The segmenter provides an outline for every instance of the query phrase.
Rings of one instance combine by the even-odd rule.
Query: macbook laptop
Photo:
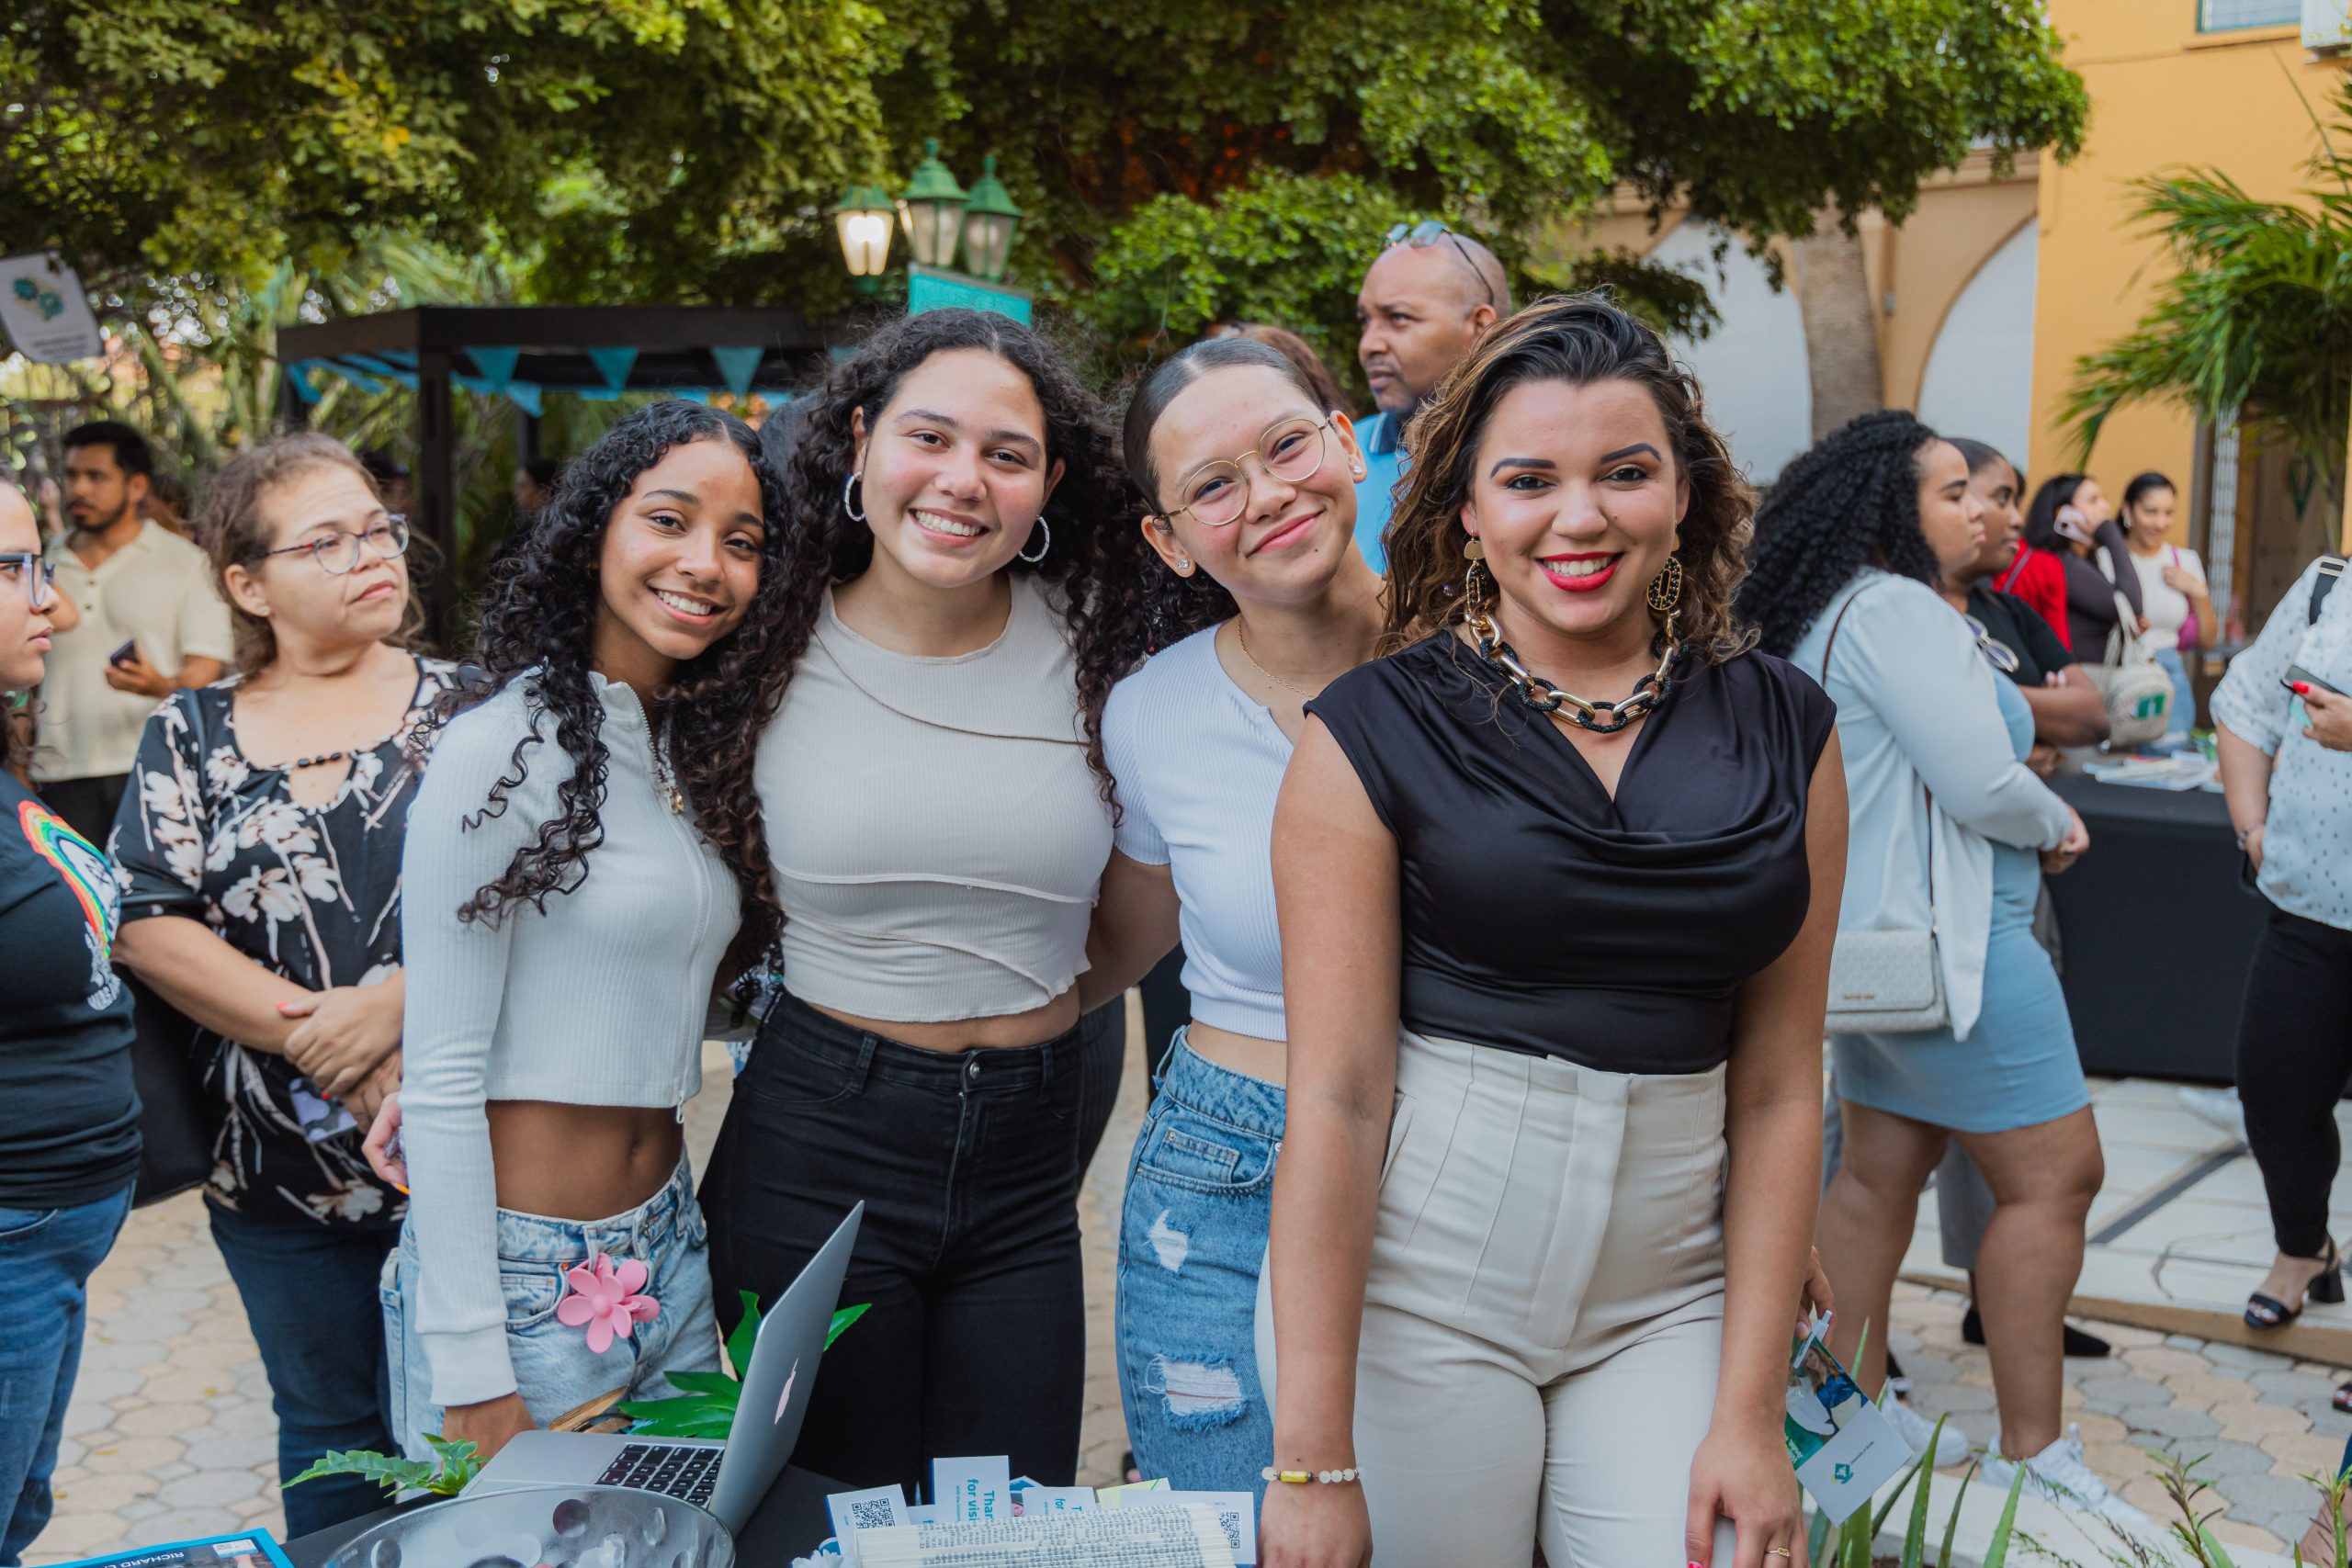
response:
[[[785,1468],[796,1445],[863,1213],[862,1201],[848,1215],[761,1322],[729,1435],[723,1440],[530,1431],[515,1437],[485,1466],[468,1492],[501,1491],[555,1485],[615,1484],[653,1491],[706,1507],[733,1532],[740,1532]]]

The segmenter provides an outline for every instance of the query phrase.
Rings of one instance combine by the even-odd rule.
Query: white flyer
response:
[[[939,1523],[868,1532],[858,1540],[862,1568],[1238,1568],[1224,1529],[1209,1508],[1195,1506],[1046,1515],[989,1523]]]
[[[931,1463],[931,1503],[939,1510],[939,1518],[972,1524],[1013,1518],[1012,1480],[1008,1457],[1001,1456],[933,1459]]]
[[[1084,1486],[1061,1488],[1033,1486],[1016,1493],[1016,1506],[1023,1517],[1053,1513],[1096,1511],[1098,1505],[1094,1491]]]
[[[0,259],[0,326],[13,349],[38,363],[60,364],[101,355],[105,350],[102,333],[76,274],[53,254],[33,253]]]
[[[899,1486],[892,1485],[859,1492],[830,1495],[827,1499],[828,1513],[845,1563],[855,1564],[859,1562],[856,1538],[860,1532],[908,1525],[909,1521],[903,1493]]]

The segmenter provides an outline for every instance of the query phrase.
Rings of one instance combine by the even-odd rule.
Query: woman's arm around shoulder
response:
[[[1325,1470],[1352,1467],[1356,1359],[1377,1201],[1377,1183],[1395,1101],[1401,945],[1399,846],[1377,816],[1349,760],[1320,720],[1310,718],[1285,776],[1275,814],[1272,852],[1288,1024],[1287,1128],[1274,1185],[1271,1269],[1278,1365],[1274,1462],[1281,1469]],[[1369,1522],[1360,1485],[1276,1485],[1267,1495],[1262,1559],[1267,1568],[1362,1568],[1371,1555]]]

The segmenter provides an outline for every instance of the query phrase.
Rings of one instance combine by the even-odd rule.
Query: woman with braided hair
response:
[[[1832,1346],[1850,1359],[1871,1325],[1866,1359],[1853,1369],[1866,1390],[1883,1382],[1892,1280],[1911,1236],[1918,1194],[1952,1139],[1979,1164],[1996,1197],[1978,1260],[1978,1292],[2002,1420],[1987,1474],[2005,1486],[2021,1463],[2035,1492],[2120,1519],[2143,1520],[2086,1465],[2078,1436],[2061,1429],[2063,1311],[2081,1266],[2087,1212],[2104,1174],[2099,1145],[2058,979],[2030,929],[2041,872],[2063,872],[2088,844],[2081,818],[2024,764],[2034,733],[2031,709],[1993,664],[1996,645],[1942,598],[1937,586],[1982,547],[1985,525],[1963,454],[1903,411],[1884,411],[1852,421],[1788,465],[1761,509],[1741,607],[1760,629],[1763,645],[1818,678],[1837,704],[1852,825],[1839,931],[1931,930],[1949,1022],[1933,1031],[1830,1035],[1844,1135],[1842,1163],[1824,1194],[1817,1242],[1842,1305]]]

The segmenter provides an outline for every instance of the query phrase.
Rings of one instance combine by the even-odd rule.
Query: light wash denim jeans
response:
[[[2154,649],[2155,660],[2170,678],[2173,688],[2172,699],[2167,710],[2167,730],[2163,741],[2169,746],[2187,741],[2195,726],[2196,713],[2195,696],[2185,658],[2175,646],[2160,646]]]
[[[1165,1477],[1179,1489],[1264,1492],[1260,1472],[1272,1458],[1272,1412],[1259,1373],[1253,1317],[1269,1235],[1272,1179],[1285,1121],[1284,1089],[1222,1067],[1194,1054],[1179,1030],[1140,1134],[1127,1184],[1121,1229],[1116,1292],[1116,1330],[1123,1404],[1136,1460],[1146,1479]]]
[[[707,1231],[684,1158],[664,1189],[632,1211],[591,1223],[496,1211],[498,1264],[507,1311],[507,1346],[519,1389],[535,1420],[542,1426],[589,1400],[625,1385],[631,1400],[659,1399],[682,1393],[667,1381],[669,1371],[718,1371],[719,1341],[712,1307]],[[431,1373],[413,1323],[420,1261],[413,1218],[385,1267],[379,1288],[384,1313],[393,1434],[413,1459],[432,1458],[422,1435],[442,1430],[442,1410],[431,1398]],[[646,1263],[650,1277],[642,1292],[660,1303],[660,1314],[601,1355],[588,1348],[585,1328],[563,1325],[555,1312],[566,1291],[565,1271],[598,1254]]]
[[[0,1208],[0,1275],[9,1292],[9,1314],[0,1332],[0,1563],[15,1565],[51,1517],[51,1483],[64,1417],[75,1382],[86,1321],[86,1280],[110,1249],[130,1211],[132,1191],[127,1185],[119,1193],[92,1202],[60,1208]]]

